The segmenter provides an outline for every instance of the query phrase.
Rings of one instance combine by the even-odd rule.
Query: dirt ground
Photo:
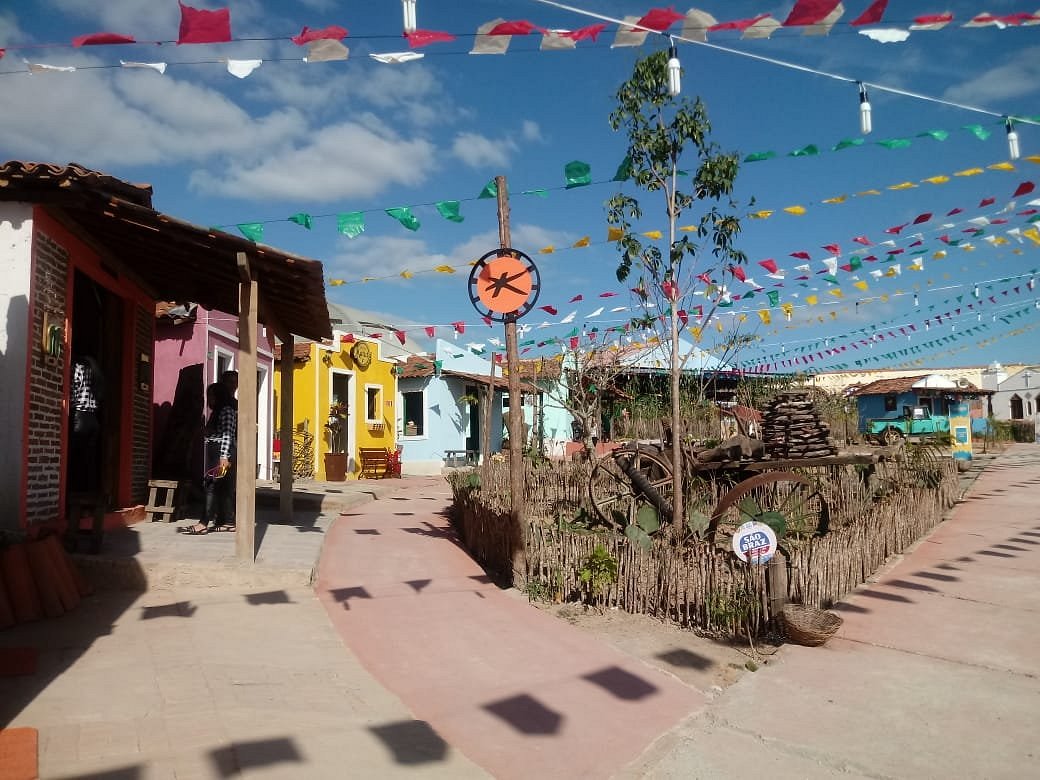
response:
[[[707,637],[645,615],[630,614],[619,610],[598,610],[574,603],[554,604],[531,602],[536,606],[616,647],[620,650],[672,675],[710,696],[716,695],[753,669],[765,666],[777,648],[774,644],[755,642],[754,652],[745,641],[731,643]]]

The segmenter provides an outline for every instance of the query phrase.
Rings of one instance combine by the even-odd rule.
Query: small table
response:
[[[466,466],[477,466],[478,454],[475,450],[461,449],[450,449],[445,451],[445,466],[449,467]]]

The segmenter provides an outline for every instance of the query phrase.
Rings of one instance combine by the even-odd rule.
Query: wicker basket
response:
[[[781,616],[786,635],[792,642],[807,646],[821,646],[836,632],[843,622],[841,617],[833,613],[814,607],[795,604],[788,604],[783,607]]]

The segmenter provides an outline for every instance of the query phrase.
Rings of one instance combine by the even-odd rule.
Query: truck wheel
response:
[[[891,446],[901,443],[904,438],[902,432],[895,428],[889,427],[883,432],[881,437],[883,444]]]

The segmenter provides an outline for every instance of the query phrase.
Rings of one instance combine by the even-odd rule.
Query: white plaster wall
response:
[[[31,275],[32,209],[30,204],[0,201],[0,429],[3,433],[0,446],[0,528],[18,528],[21,509],[23,434],[25,414],[25,392],[29,321],[30,280]]]

